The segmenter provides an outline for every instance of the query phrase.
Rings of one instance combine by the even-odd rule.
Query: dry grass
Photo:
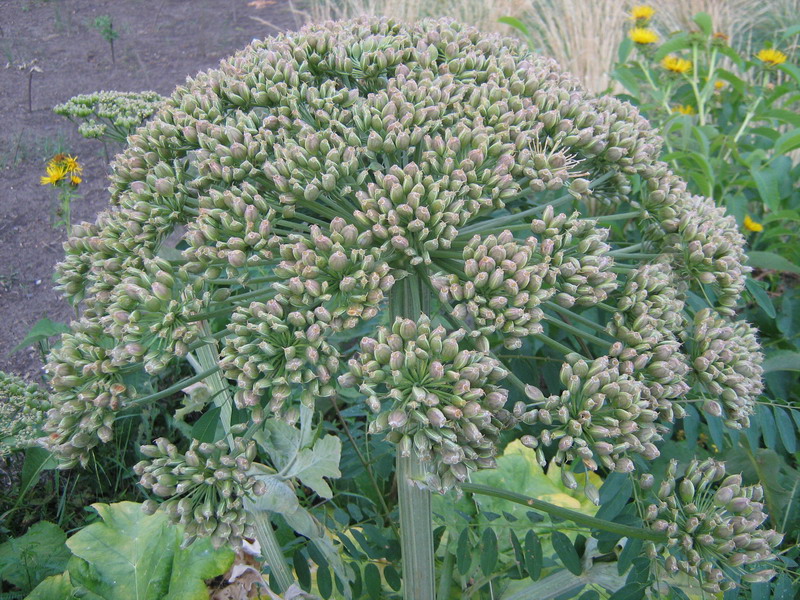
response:
[[[607,90],[611,82],[609,72],[616,59],[618,47],[625,33],[628,7],[639,2],[615,0],[289,0],[301,20],[315,22],[367,14],[391,17],[411,22],[427,17],[447,16],[487,31],[514,33],[511,28],[498,22],[499,17],[514,16],[524,22],[531,32],[531,43],[536,51],[552,56],[577,77],[592,91],[599,92]],[[800,0],[654,0],[650,2],[658,11],[654,25],[664,34],[692,26],[692,15],[702,11],[711,14],[716,29],[744,43],[766,27],[785,27],[787,23],[796,22]],[[765,25],[776,18],[781,19],[774,26]]]

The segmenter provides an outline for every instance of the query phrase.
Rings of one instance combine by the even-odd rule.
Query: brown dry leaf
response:
[[[270,5],[274,5],[276,0],[251,0],[247,5],[257,9],[261,9],[266,7]]]

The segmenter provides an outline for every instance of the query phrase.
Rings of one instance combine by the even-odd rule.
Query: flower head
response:
[[[646,45],[657,43],[659,41],[659,37],[657,33],[651,29],[642,27],[636,27],[630,30],[629,35],[630,39],[637,44]]]
[[[745,215],[743,223],[744,227],[747,231],[754,232],[760,232],[764,230],[764,226],[760,223],[755,221],[749,215]]]
[[[631,8],[630,14],[630,19],[634,21],[641,21],[645,22],[650,20],[656,12],[654,8],[648,5],[636,5]]]
[[[678,482],[677,463],[673,458],[667,469],[667,475],[658,488],[654,502],[647,507],[645,519],[651,528],[667,535],[666,546],[648,543],[648,555],[657,560],[669,574],[681,572],[697,580],[705,592],[716,593],[736,587],[730,576],[735,573],[745,581],[769,581],[776,572],[762,567],[775,558],[774,551],[784,536],[773,530],[766,530],[761,527],[767,518],[762,505],[763,492],[760,485],[743,486],[741,474],[726,476],[725,464],[711,459],[701,462],[694,460],[689,463],[685,475]]]
[[[672,112],[681,114],[686,115],[692,115],[696,114],[696,109],[691,105],[677,105],[672,108]]]
[[[41,176],[40,181],[41,185],[51,185],[55,186],[63,180],[67,175],[67,169],[63,164],[50,162],[46,168],[46,176]]]
[[[788,58],[786,54],[776,49],[770,48],[766,48],[759,51],[755,56],[769,67],[773,67],[784,63]]]
[[[690,72],[693,66],[691,61],[686,59],[681,58],[674,55],[667,55],[661,62],[662,67],[671,73],[680,74],[686,74]]]

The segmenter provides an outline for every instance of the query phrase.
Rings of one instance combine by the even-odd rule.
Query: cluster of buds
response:
[[[236,381],[238,389],[234,397],[237,407],[251,409],[253,419],[258,422],[264,419],[262,399],[266,396],[266,405],[271,412],[279,414],[292,394],[293,386],[301,390],[301,401],[312,407],[316,398],[331,396],[334,392],[332,377],[339,367],[338,351],[326,341],[332,315],[323,306],[313,310],[298,310],[273,298],[266,303],[254,302],[247,307],[238,307],[232,315],[229,329],[233,335],[229,336],[220,355],[220,365],[226,377]]]
[[[37,439],[41,437],[47,411],[51,408],[49,396],[44,389],[17,376],[0,371],[0,459],[12,452],[37,445]]]
[[[746,276],[751,269],[745,265],[744,239],[734,217],[726,214],[725,207],[717,207],[713,200],[697,196],[688,196],[681,204],[674,218],[662,224],[670,233],[667,239],[673,250],[681,259],[681,269],[698,285],[713,284],[718,292],[718,311],[727,316],[732,316],[737,302],[744,288]]]
[[[762,567],[764,563],[775,559],[774,550],[782,541],[782,533],[761,528],[767,518],[762,502],[763,492],[759,485],[743,486],[741,474],[727,476],[724,463],[709,459],[702,462],[694,460],[690,462],[683,477],[677,480],[678,463],[673,458],[667,468],[666,476],[656,491],[654,502],[645,508],[645,520],[651,528],[667,536],[666,548],[648,542],[648,552],[653,559],[660,559],[669,575],[681,572],[697,580],[704,591],[714,594],[731,589],[736,585],[730,574],[737,573],[743,582],[759,582],[768,581],[775,576],[775,570]],[[645,488],[652,484],[652,476],[646,476],[640,484]]]
[[[619,359],[624,372],[631,373],[647,385],[651,397],[656,401],[665,420],[670,422],[683,416],[682,408],[671,401],[684,396],[690,390],[686,378],[690,369],[678,336],[685,326],[683,293],[685,287],[678,281],[668,263],[661,262],[644,265],[630,273],[617,303],[617,310],[608,326],[608,333],[617,340],[611,347],[609,354]]]
[[[543,331],[540,322],[545,315],[539,305],[552,296],[555,290],[548,287],[543,288],[544,279],[548,274],[548,266],[537,252],[537,240],[531,237],[524,243],[515,240],[512,233],[508,229],[497,236],[489,235],[484,238],[475,235],[463,250],[465,282],[454,274],[434,280],[441,300],[445,302],[455,301],[454,315],[463,320],[468,315],[474,320],[475,328],[482,336],[497,332],[502,333],[504,345],[508,348],[518,348],[525,336]]]
[[[691,331],[685,335],[694,376],[711,397],[705,400],[704,409],[713,415],[723,417],[727,426],[736,429],[749,426],[749,417],[753,414],[758,396],[762,393],[763,356],[760,351],[755,329],[745,321],[731,322],[710,309],[702,309],[696,313]]]
[[[71,97],[67,102],[54,107],[54,112],[70,119],[82,121],[78,131],[86,138],[106,138],[122,141],[163,105],[166,99],[153,91],[135,92],[102,91],[88,94]]]
[[[508,374],[498,362],[481,351],[461,348],[466,332],[459,330],[449,333],[441,326],[433,327],[428,316],[422,315],[418,321],[397,318],[390,329],[379,328],[377,339],[366,337],[361,340],[360,353],[349,362],[349,373],[339,378],[342,385],[355,386],[365,395],[367,406],[377,415],[368,428],[373,433],[388,431],[387,439],[397,444],[399,453],[404,457],[414,452],[424,461],[431,461],[433,468],[428,483],[432,488],[444,491],[465,480],[472,469],[495,467],[496,444],[499,432],[514,421],[505,409],[508,392],[496,385]]]
[[[439,249],[448,249],[458,232],[458,227],[464,225],[472,214],[467,209],[465,201],[459,198],[458,190],[464,182],[456,180],[450,185],[426,175],[416,163],[409,163],[403,168],[395,166],[390,167],[387,174],[376,174],[376,183],[367,184],[367,190],[355,193],[361,208],[353,214],[361,226],[369,227],[377,245],[386,250],[393,249],[409,258],[411,265],[431,263],[430,253]]]
[[[174,356],[186,356],[190,344],[198,340],[200,333],[197,322],[192,320],[192,315],[200,311],[204,303],[193,294],[193,288],[188,285],[183,274],[175,270],[169,262],[160,258],[143,260],[143,269],[127,269],[112,293],[106,314],[99,318],[99,322],[104,326],[105,332],[116,340],[124,340],[124,344],[114,348],[115,358],[120,362],[142,361],[146,371],[151,374],[161,372]]]
[[[359,319],[366,320],[373,318],[378,312],[380,305],[395,283],[395,276],[387,263],[382,260],[383,251],[371,246],[372,235],[368,232],[360,234],[357,228],[337,216],[332,221],[327,235],[317,225],[311,226],[310,239],[300,235],[289,235],[289,242],[280,246],[281,261],[275,269],[275,274],[286,282],[272,285],[291,306],[299,309],[325,305],[332,317],[329,325],[337,332],[355,327]]]
[[[188,261],[187,270],[207,278],[219,277],[223,272],[230,278],[242,277],[245,281],[250,272],[269,263],[274,258],[274,250],[282,239],[274,232],[272,224],[276,217],[275,211],[269,207],[253,187],[245,182],[240,185],[223,191],[209,190],[208,195],[201,198],[198,218],[189,224],[184,237],[190,247],[182,253]]]
[[[549,270],[546,280],[557,292],[552,299],[561,306],[567,308],[574,306],[591,306],[603,301],[617,288],[616,275],[611,269],[615,261],[607,252],[612,248],[606,243],[608,229],[597,229],[593,220],[580,219],[577,212],[569,216],[565,214],[555,214],[552,206],[548,205],[545,209],[541,218],[532,220],[531,229],[540,240],[539,249],[539,260],[547,265]]]
[[[181,453],[175,445],[165,438],[158,438],[153,445],[142,446],[141,451],[148,459],[134,465],[134,471],[145,489],[166,500],[159,504],[151,499],[142,506],[145,511],[152,514],[160,507],[172,521],[185,525],[185,546],[198,537],[210,537],[216,548],[228,543],[239,548],[244,537],[253,537],[254,531],[243,503],[247,497],[262,495],[266,492],[265,484],[248,473],[256,456],[255,442],[244,443],[241,438],[236,438],[232,452],[224,440],[211,444],[193,440],[185,453]]]
[[[546,465],[542,446],[557,445],[554,461],[559,464],[580,460],[589,470],[597,470],[599,462],[606,468],[620,472],[631,472],[635,465],[628,455],[634,452],[651,461],[660,454],[654,443],[661,439],[659,416],[648,396],[645,385],[627,373],[621,372],[619,360],[605,356],[588,362],[575,354],[569,354],[561,369],[560,380],[565,389],[559,394],[545,397],[539,389],[530,385],[526,386],[526,394],[533,403],[527,406],[521,401],[514,408],[514,415],[528,425],[540,424],[542,428],[537,435],[524,435],[521,441],[527,446],[535,449],[542,466]],[[575,488],[578,484],[573,479],[564,482],[570,487]],[[565,477],[570,478],[571,474],[564,468]]]
[[[69,468],[79,463],[85,466],[89,461],[92,449],[100,443],[106,443],[112,439],[115,413],[123,408],[128,395],[128,386],[122,381],[126,365],[114,357],[114,340],[104,334],[101,326],[95,321],[83,319],[72,323],[72,332],[62,335],[60,346],[52,351],[46,368],[50,384],[54,391],[52,398],[53,407],[48,411],[45,432],[49,435],[44,439],[47,446],[59,459],[62,467]]]

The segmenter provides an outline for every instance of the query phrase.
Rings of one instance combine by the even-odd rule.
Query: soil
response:
[[[35,380],[42,376],[42,361],[33,347],[10,353],[40,318],[67,323],[76,311],[51,288],[54,265],[63,257],[64,227],[55,228],[56,190],[39,184],[47,160],[60,151],[77,156],[84,168],[79,198],[72,204],[72,222],[93,221],[95,214],[107,205],[107,164],[101,142],[80,137],[76,125],[52,112],[53,106],[79,94],[103,90],[134,91],[153,90],[166,96],[189,76],[213,67],[255,38],[264,38],[300,25],[301,19],[288,0],[0,0],[0,201],[0,370],[26,375]],[[100,15],[109,15],[119,36],[114,42],[114,63],[108,42],[90,24]],[[30,100],[28,93],[28,76],[31,63],[42,70],[33,74]]]

